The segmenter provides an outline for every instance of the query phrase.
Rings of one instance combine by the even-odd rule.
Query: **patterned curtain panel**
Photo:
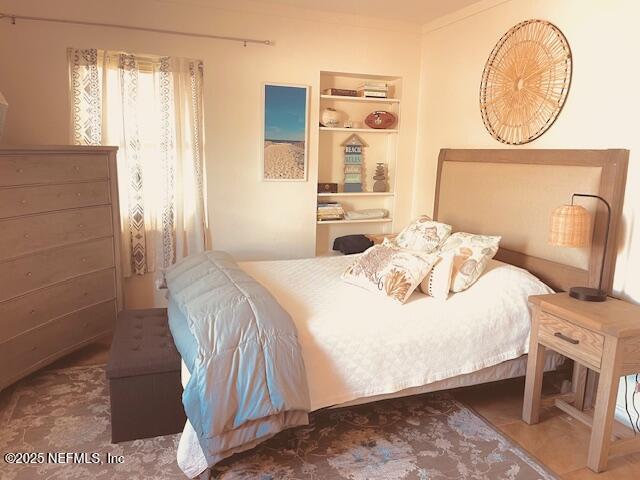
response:
[[[100,145],[102,140],[102,87],[100,75],[98,69],[98,51],[94,49],[68,49],[68,61],[70,69],[70,81],[72,94],[70,97],[71,101],[72,129],[72,143],[82,145]]]
[[[133,273],[140,275],[154,270],[154,265],[148,261],[148,250],[146,244],[144,196],[143,183],[142,148],[139,129],[139,105],[138,98],[139,76],[138,63],[134,55],[120,54],[117,57],[117,66],[120,84],[118,89],[122,106],[122,119],[123,127],[120,132],[122,136],[119,140],[121,160],[119,164],[125,167],[121,170],[128,174],[128,186],[125,190],[128,194],[128,236],[130,240],[130,248],[131,268]]]
[[[79,144],[118,145],[118,170],[125,274],[143,274],[166,268],[183,256],[204,250],[204,238],[203,139],[202,92],[203,66],[200,61],[179,58],[138,56],[124,53],[68,49],[72,105],[73,141]]]

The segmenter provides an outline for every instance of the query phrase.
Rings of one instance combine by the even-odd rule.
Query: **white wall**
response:
[[[410,99],[418,97],[420,30],[418,25],[343,15],[326,14],[288,7],[254,4],[249,1],[147,0],[128,1],[70,0],[0,0],[0,12],[125,24],[224,35],[273,39],[275,46],[243,45],[229,42],[116,29],[23,21],[13,26],[4,20],[0,24],[0,89],[11,103],[3,143],[24,144],[63,144],[69,142],[69,117],[66,48],[72,46],[189,57],[203,59],[205,66],[205,145],[210,235],[214,248],[230,251],[239,259],[274,259],[313,256],[315,252],[315,204],[317,157],[318,91],[320,70],[368,73],[403,77],[403,96]],[[260,178],[260,134],[261,86],[264,81],[310,85],[311,89],[309,178],[307,182],[276,183],[262,182]],[[417,112],[416,102],[408,102],[403,108],[403,131],[400,136],[398,171],[397,222],[402,225],[409,220]],[[152,284],[145,279],[136,278],[128,281],[129,306],[141,306],[154,302]]]
[[[640,14],[640,3],[635,0],[486,0],[425,26],[423,34],[420,99],[413,212],[432,212],[438,151],[442,148],[510,148],[494,140],[485,129],[480,116],[478,94],[481,75],[488,56],[496,42],[511,27],[524,19],[539,18],[552,22],[563,31],[571,47],[574,61],[572,83],[566,104],[554,125],[540,138],[521,148],[625,148],[631,151],[625,199],[624,216],[614,286],[615,293],[635,302],[640,302],[640,160],[640,95],[637,90],[640,79],[640,64],[636,50],[640,43],[640,30],[636,24]],[[620,420],[628,422],[624,413],[623,388],[620,388],[617,415]],[[629,397],[635,384],[630,381]]]
[[[640,96],[637,92],[640,79],[640,63],[635,59],[634,46],[640,45],[640,31],[635,24],[640,15],[640,2],[633,0],[512,0],[508,1],[488,0],[424,26],[421,73],[421,84],[413,213],[432,212],[438,151],[442,148],[509,148],[493,139],[486,130],[480,117],[478,91],[482,72],[488,56],[497,41],[510,27],[523,20],[537,18],[551,21],[563,31],[571,46],[574,64],[571,89],[563,110],[555,123],[543,136],[520,148],[628,148],[631,153],[614,290],[627,298],[640,302],[640,269],[631,267],[640,264],[640,228],[634,226],[640,216],[640,141],[638,115],[640,111]]]

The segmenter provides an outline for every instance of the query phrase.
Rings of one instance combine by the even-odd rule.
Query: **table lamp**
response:
[[[602,197],[591,194],[574,193],[571,200],[571,204],[558,207],[552,212],[549,241],[550,245],[577,248],[590,246],[590,233],[591,215],[584,207],[574,204],[575,197],[595,198],[604,203],[607,208],[607,220],[598,288],[582,287],[571,287],[568,295],[579,300],[597,302],[605,301],[608,293],[602,289],[602,284],[611,217],[611,208],[608,202]]]

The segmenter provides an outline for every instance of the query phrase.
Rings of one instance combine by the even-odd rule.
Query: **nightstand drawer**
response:
[[[538,316],[539,322],[539,338],[540,342],[558,352],[596,369],[600,369],[604,341],[604,337],[600,334],[581,327],[555,316],[539,310]]]

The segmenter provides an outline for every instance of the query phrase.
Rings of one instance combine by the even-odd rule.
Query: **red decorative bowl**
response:
[[[374,111],[367,116],[364,121],[367,126],[374,129],[386,129],[390,128],[394,126],[396,122],[396,117],[393,113],[386,111]]]

